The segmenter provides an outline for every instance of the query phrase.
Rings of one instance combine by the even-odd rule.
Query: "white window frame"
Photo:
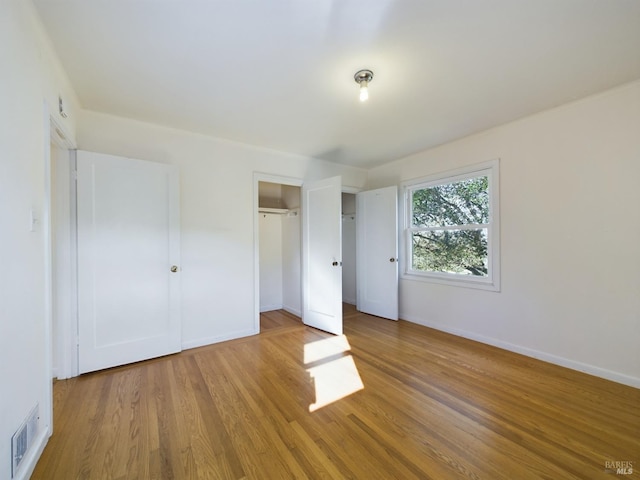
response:
[[[499,167],[499,159],[486,162],[403,182],[402,186],[404,201],[400,203],[403,207],[403,240],[401,244],[403,248],[402,257],[404,258],[401,276],[403,279],[420,281],[500,292],[500,258]],[[412,196],[414,191],[432,187],[439,185],[452,183],[482,176],[488,176],[489,204],[489,223],[485,225],[469,225],[469,228],[487,228],[488,275],[484,277],[442,272],[427,272],[412,269],[412,233],[417,230],[412,224]]]

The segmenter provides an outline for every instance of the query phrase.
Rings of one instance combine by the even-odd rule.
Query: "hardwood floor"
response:
[[[54,383],[54,432],[34,472],[32,479],[288,479],[292,478],[355,479],[581,479],[640,478],[640,390],[607,381],[406,322],[393,322],[358,313],[348,305],[345,312],[345,337],[335,337],[294,322],[283,311],[264,316],[263,334],[201,348],[166,357]],[[607,462],[632,462],[633,475],[618,477]]]
[[[302,326],[302,322],[300,318],[284,310],[277,310],[260,313],[260,329],[261,333],[270,332],[274,330],[280,330],[284,328],[293,328]]]

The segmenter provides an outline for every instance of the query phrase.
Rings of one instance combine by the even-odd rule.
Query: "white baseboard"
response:
[[[640,388],[640,378],[635,377],[577,361],[545,352],[509,343],[498,339],[432,322],[427,321],[423,319],[409,315],[401,314],[400,318],[404,320],[458,336],[469,339],[517,353],[533,358],[564,367],[637,388]]]
[[[302,317],[302,313],[300,310],[284,305],[282,308],[289,313],[301,318]]]
[[[284,305],[280,304],[272,304],[270,305],[261,305],[260,308],[260,313],[276,310],[282,309]]]
[[[351,304],[352,305],[356,305],[357,303],[355,298],[351,298],[343,297],[343,303]]]
[[[185,350],[213,344],[254,335],[256,335],[260,332],[255,329],[251,329],[243,330],[230,333],[225,335],[202,338],[199,339],[182,342],[182,349]]]
[[[25,459],[23,459],[22,463],[13,479],[14,480],[28,480],[31,476],[43,452],[45,447],[48,442],[49,436],[48,428],[44,427],[39,433],[33,444],[31,446]]]

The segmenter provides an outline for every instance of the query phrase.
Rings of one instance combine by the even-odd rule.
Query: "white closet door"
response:
[[[396,186],[357,193],[357,243],[356,247],[357,261],[357,309],[362,312],[398,321],[398,256],[397,191]]]
[[[178,173],[175,167],[157,163],[79,151],[77,157],[78,263],[79,371],[83,373],[138,361],[181,351],[179,244],[179,208]]]
[[[342,254],[341,229],[341,177],[335,177],[324,180],[303,184],[302,220],[303,224],[303,322],[307,325],[341,336],[343,330],[342,307],[342,277],[341,258]]]

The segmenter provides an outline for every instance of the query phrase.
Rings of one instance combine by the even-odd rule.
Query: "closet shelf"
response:
[[[259,207],[259,213],[265,213],[282,214],[286,214],[290,211],[287,209],[277,208],[273,208]]]

